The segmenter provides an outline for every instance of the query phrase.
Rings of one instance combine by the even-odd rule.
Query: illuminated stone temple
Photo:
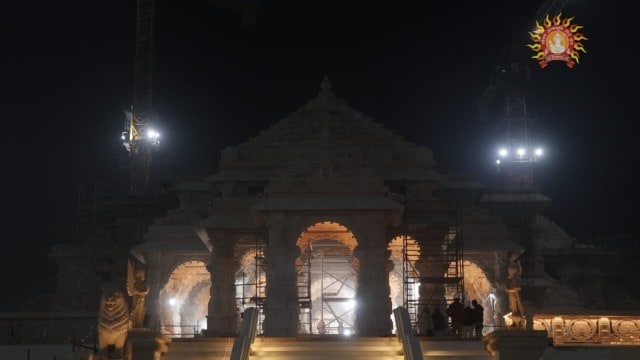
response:
[[[135,294],[127,275],[127,262],[137,273],[142,273],[145,314],[144,327],[174,338],[200,337],[227,338],[238,335],[241,314],[248,308],[258,308],[258,334],[268,337],[299,337],[337,334],[384,338],[398,332],[391,310],[406,307],[416,335],[429,336],[429,314],[438,309],[443,311],[454,297],[478,301],[484,308],[484,334],[509,327],[545,330],[556,344],[640,344],[640,317],[597,312],[606,301],[612,309],[633,309],[638,303],[622,296],[614,304],[604,289],[604,272],[578,283],[568,274],[597,274],[598,268],[581,268],[580,257],[594,259],[593,252],[575,247],[575,240],[542,214],[551,200],[534,187],[493,190],[472,179],[438,173],[431,150],[409,142],[335,96],[327,79],[323,80],[318,96],[245,143],[223,150],[217,172],[205,178],[192,178],[177,182],[164,194],[148,197],[117,197],[104,199],[92,208],[94,223],[92,234],[78,244],[60,244],[52,254],[60,266],[58,290],[52,301],[60,309],[78,312],[95,311],[106,283]],[[91,332],[95,314],[73,319],[78,332]]]
[[[449,177],[434,170],[435,164],[430,149],[410,143],[336,97],[325,78],[318,96],[242,145],[223,150],[218,171],[204,180],[181,182],[171,189],[178,195],[180,206],[155,219],[145,235],[145,241],[131,251],[146,268],[148,281],[152,289],[147,300],[150,323],[169,331],[189,331],[194,325],[213,337],[236,334],[238,313],[251,306],[260,308],[260,332],[270,336],[290,336],[319,333],[317,324],[322,320],[326,333],[337,333],[339,328],[364,336],[381,336],[393,333],[392,308],[402,305],[408,308],[415,322],[423,322],[424,307],[444,309],[454,296],[476,299],[484,305],[487,328],[504,325],[504,315],[510,313],[509,294],[515,297],[520,285],[514,285],[521,273],[518,257],[524,253],[526,240],[513,230],[524,226],[519,218],[535,218],[551,200],[538,192],[528,197],[526,207],[508,194],[493,194],[493,203],[482,197],[487,190],[474,180]],[[516,220],[504,221],[501,211],[522,215]],[[506,200],[511,208],[502,210]]]

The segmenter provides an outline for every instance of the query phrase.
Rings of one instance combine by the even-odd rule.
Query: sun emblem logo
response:
[[[538,60],[541,68],[545,68],[550,61],[564,61],[570,69],[577,63],[579,63],[580,52],[587,53],[581,41],[588,40],[583,34],[578,32],[583,26],[575,24],[570,24],[574,17],[562,19],[560,13],[551,19],[546,15],[542,26],[536,21],[535,31],[529,33],[534,44],[526,44],[536,53],[532,58]]]

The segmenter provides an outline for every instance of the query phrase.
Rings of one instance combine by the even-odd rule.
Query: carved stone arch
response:
[[[202,282],[210,280],[209,273],[206,268],[206,258],[199,256],[188,256],[175,256],[171,257],[171,261],[166,268],[172,269],[169,274],[169,277],[161,283],[159,300],[161,313],[161,322],[166,329],[165,330],[177,334],[181,333],[183,323],[182,318],[185,313],[185,302],[188,302],[189,296],[194,287]]]
[[[488,258],[486,254],[465,254],[464,260],[472,263],[476,266],[480,268],[486,277],[490,284],[495,284],[497,280],[495,275],[494,268],[495,261],[494,257]]]
[[[469,302],[476,300],[484,309],[484,322],[488,331],[490,331],[494,325],[496,326],[500,324],[501,316],[505,314],[502,309],[504,304],[502,304],[506,299],[495,286],[493,271],[491,271],[491,260],[481,254],[474,254],[470,255],[466,255],[463,260],[464,270],[464,278],[465,300]]]
[[[208,261],[208,256],[198,256],[176,255],[163,255],[161,259],[161,265],[162,263],[159,279],[159,287],[160,289],[164,288],[169,281],[172,275],[177,268],[182,265],[188,262],[195,261],[203,262],[206,265]]]
[[[303,229],[296,240],[296,245],[302,252],[314,241],[318,240],[331,239],[339,241],[352,251],[356,248],[358,244],[356,236],[351,230],[351,229],[339,222],[333,221],[318,221],[304,228]]]

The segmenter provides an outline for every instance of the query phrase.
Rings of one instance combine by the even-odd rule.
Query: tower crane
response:
[[[530,120],[527,105],[527,94],[531,73],[528,66],[523,67],[513,50],[519,48],[525,48],[525,44],[516,43],[506,50],[497,67],[491,81],[484,94],[484,98],[490,101],[497,97],[501,103],[502,111],[502,119],[501,126],[504,132],[504,140],[503,147],[499,149],[496,167],[504,173],[505,186],[510,187],[528,187],[533,185],[532,163],[539,161],[543,155],[543,148],[532,146],[528,125]],[[559,14],[569,0],[546,0],[537,10],[532,19],[527,25],[527,31],[533,31],[536,21],[542,19],[548,14]]]
[[[154,26],[155,0],[137,0],[137,7],[133,96],[130,110],[125,111],[125,125],[121,136],[124,146],[129,154],[129,190],[131,194],[145,194],[151,192],[150,174],[153,152],[159,149],[160,141],[160,134],[153,127],[152,107]],[[257,0],[211,0],[217,6],[241,12],[243,25],[253,25],[258,17],[262,16],[262,9],[259,5]]]
[[[122,136],[123,144],[128,151],[130,163],[129,190],[132,194],[144,194],[150,192],[150,170],[153,152],[159,148],[160,134],[152,128],[152,118],[151,114],[152,106],[153,49],[154,21],[154,0],[137,0],[137,7],[136,36],[135,52],[133,97],[130,111],[125,112],[125,126]]]

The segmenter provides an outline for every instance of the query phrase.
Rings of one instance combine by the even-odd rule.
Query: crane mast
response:
[[[500,157],[495,162],[504,174],[504,184],[508,187],[528,187],[534,185],[532,169],[532,164],[538,161],[542,155],[542,148],[532,147],[529,125],[531,119],[527,107],[527,93],[531,74],[528,66],[522,66],[515,55],[511,54],[511,59],[503,59],[507,61],[499,64],[494,75],[493,80],[486,92],[490,97],[497,95],[501,96],[502,106],[502,117],[501,126],[504,132],[504,148],[500,149]],[[548,14],[558,14],[564,7],[569,0],[546,0],[537,10],[533,18],[527,25],[528,29],[534,29],[535,22]],[[523,47],[522,43],[516,46]]]
[[[133,96],[130,110],[125,113],[125,128],[122,134],[123,143],[129,154],[129,191],[133,194],[144,194],[150,192],[150,171],[153,151],[157,150],[159,146],[159,135],[152,127],[152,88],[153,68],[154,0],[137,0],[136,34],[135,51]]]

